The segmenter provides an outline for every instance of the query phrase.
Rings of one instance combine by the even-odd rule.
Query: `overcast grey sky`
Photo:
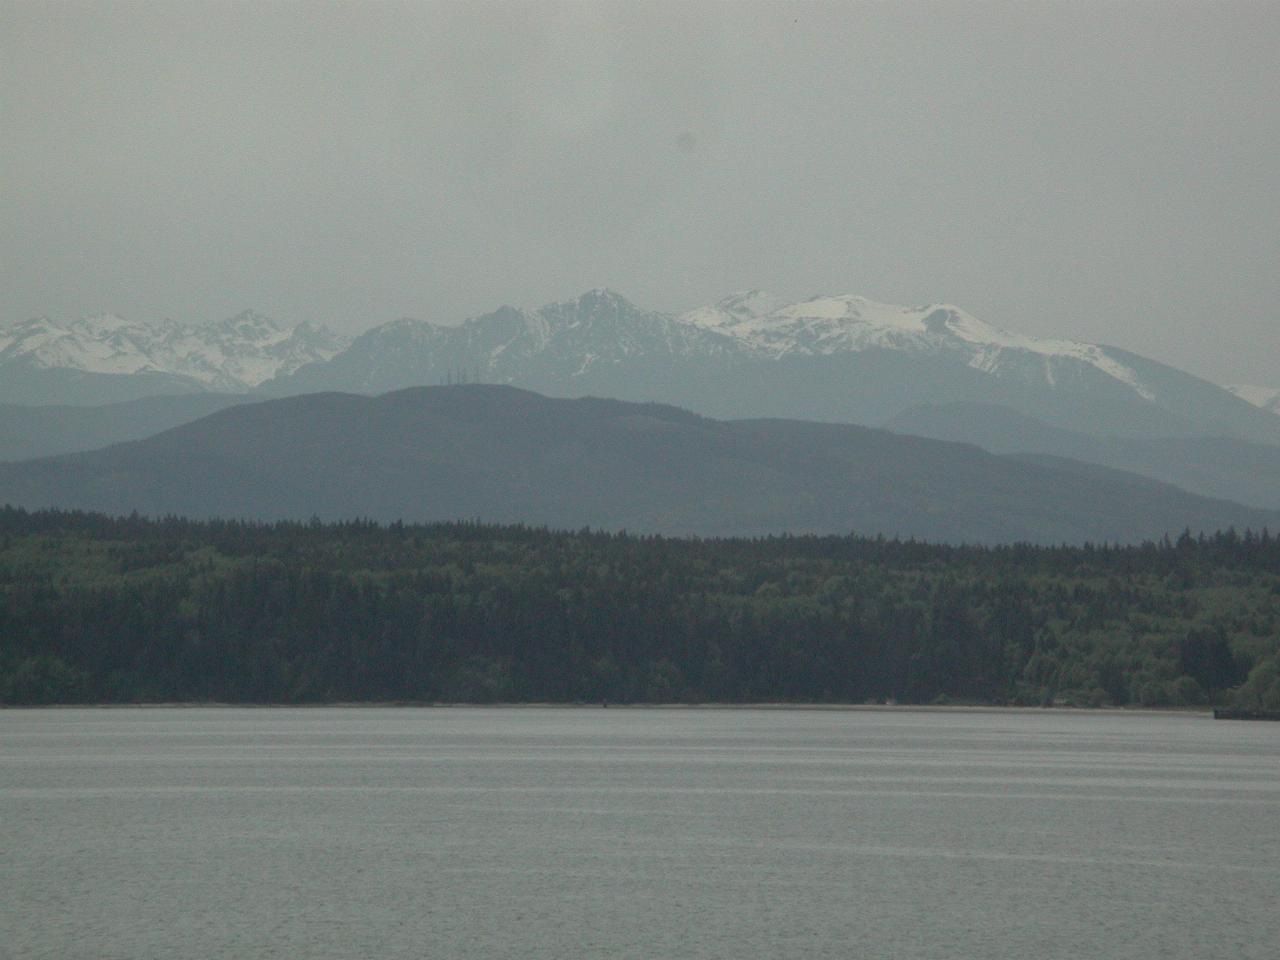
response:
[[[290,321],[310,319],[354,331],[404,315],[450,322],[506,304],[535,305],[606,285],[651,309],[684,310],[751,286],[794,298],[848,292],[906,305],[948,300],[1011,330],[1113,343],[1221,382],[1280,382],[1280,3],[621,4],[18,3],[0,0],[0,318],[112,311],[139,318],[216,319],[249,306]]]

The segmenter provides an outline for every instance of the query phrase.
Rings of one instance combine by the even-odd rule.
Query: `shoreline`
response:
[[[263,710],[372,709],[509,710],[597,710],[645,711],[660,710],[700,711],[764,711],[918,713],[996,713],[1098,715],[1157,715],[1214,718],[1214,708],[1210,706],[1180,707],[1102,707],[998,705],[994,704],[867,704],[760,702],[754,703],[612,703],[606,706],[598,703],[514,702],[492,703],[455,703],[420,701],[345,701],[290,704],[285,703],[190,702],[189,701],[146,703],[28,704],[0,704],[0,711],[141,710]]]

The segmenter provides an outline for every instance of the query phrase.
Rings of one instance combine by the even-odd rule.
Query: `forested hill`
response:
[[[365,701],[860,702],[872,701],[1168,705],[1219,702],[1280,708],[1280,537],[1225,533],[1127,548],[954,547],[850,537],[696,540],[459,524],[432,526],[158,521],[0,508],[0,699],[7,703],[180,701],[275,702]]]
[[[0,502],[24,507],[264,520],[373,518],[384,521],[429,522],[468,518],[570,529],[584,527],[673,535],[748,536],[783,533],[899,535],[943,542],[1139,542],[1183,529],[1280,528],[1280,513],[1207,498],[1128,473],[1065,460],[1030,463],[965,446],[843,424],[794,421],[716,421],[668,406],[595,399],[560,400],[508,387],[473,384],[405,390],[377,397],[318,394],[237,406],[145,439],[90,452],[0,465]]]

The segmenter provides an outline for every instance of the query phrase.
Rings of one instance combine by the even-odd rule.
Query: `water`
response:
[[[414,958],[741,957],[1045,958],[1268,958],[1280,956],[1280,724],[1218,722],[1195,716],[1039,712],[565,709],[138,709],[0,711],[0,956],[18,958]]]

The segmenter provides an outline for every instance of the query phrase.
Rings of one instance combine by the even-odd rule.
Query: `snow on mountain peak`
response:
[[[112,312],[105,312],[87,316],[75,322],[70,326],[101,331],[115,331],[132,328],[137,326],[124,318]]]
[[[733,295],[714,305],[681,315],[680,321],[732,337],[756,356],[827,355],[877,348],[952,355],[976,369],[999,376],[1016,369],[1026,376],[1028,358],[1036,358],[1036,371],[1053,385],[1056,365],[1082,362],[1129,386],[1146,399],[1153,399],[1150,391],[1140,383],[1135,372],[1098,345],[1015,334],[985,322],[950,304],[934,304],[921,307],[901,307],[854,295],[820,296],[792,304],[771,303],[756,291]]]
[[[822,296],[789,303],[757,289],[736,292],[711,305],[676,316],[642,310],[611,289],[599,287],[567,301],[528,310],[507,307],[453,327],[416,320],[392,321],[361,336],[359,349],[432,354],[456,347],[494,376],[536,355],[583,372],[594,366],[647,356],[696,357],[729,356],[758,359],[835,355],[878,349],[938,356],[997,377],[1042,382],[1054,387],[1066,377],[1102,373],[1151,401],[1154,395],[1119,353],[1094,344],[1016,334],[983,321],[948,303],[905,308],[854,295]],[[180,376],[217,390],[243,390],[338,354],[350,342],[319,326],[283,324],[248,309],[224,320],[186,325],[167,320],[147,325],[107,313],[70,322],[39,318],[0,326],[0,364],[14,362],[100,373],[158,373]],[[1280,391],[1269,392],[1262,400],[1236,392],[1260,406],[1280,407]]]
[[[762,291],[753,289],[730,294],[711,306],[700,308],[681,315],[679,319],[683,323],[719,333],[728,333],[744,324],[771,313],[784,305],[784,301]]]
[[[112,313],[93,314],[70,322],[43,318],[0,325],[0,362],[19,362],[45,368],[71,369],[88,373],[126,375],[153,372],[187,378],[215,390],[242,390],[310,362],[328,359],[345,346],[345,341],[326,330],[302,324],[290,328],[252,311],[245,311],[229,319],[185,326],[168,319],[150,323],[129,320]]]
[[[785,305],[784,301],[773,295],[763,291],[753,289],[732,294],[722,299],[716,304],[716,308],[737,317],[752,318],[768,314]]]
[[[925,330],[920,317],[905,308],[882,304],[857,296],[821,296],[788,305],[751,290],[747,295],[734,295],[713,306],[684,314],[681,319],[685,322],[731,336],[762,356],[782,356],[792,354],[818,355],[860,350],[875,346],[898,347],[922,347]]]
[[[246,309],[231,317],[221,320],[207,322],[201,325],[200,329],[223,334],[258,340],[281,334],[288,335],[293,330],[278,321],[250,309]]]

